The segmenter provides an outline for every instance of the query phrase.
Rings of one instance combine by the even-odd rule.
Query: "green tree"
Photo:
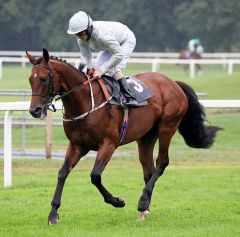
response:
[[[205,46],[207,51],[229,51],[238,50],[239,52],[240,46],[239,40],[240,36],[240,17],[239,13],[240,9],[240,2],[235,0],[200,0],[188,0],[184,1],[175,8],[175,13],[178,24],[177,25],[177,30],[184,32],[186,36],[189,36],[189,38],[196,37],[200,37]]]
[[[9,0],[7,1],[1,0],[0,17],[0,50],[40,50],[45,47],[52,51],[79,51],[75,37],[67,35],[68,22],[73,13],[82,10],[86,11],[95,20],[119,21],[129,26],[135,34],[137,39],[137,43],[135,51],[178,51],[186,47],[188,40],[193,37],[197,37],[201,38],[205,51],[239,51],[240,47],[240,0],[184,0],[180,1],[176,0],[122,0],[121,2],[109,0],[83,0],[80,2],[77,0],[54,0],[50,1],[46,0],[37,1],[33,0]]]

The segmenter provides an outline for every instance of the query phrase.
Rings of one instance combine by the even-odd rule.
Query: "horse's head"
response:
[[[53,70],[49,61],[49,54],[47,50],[43,48],[43,56],[38,58],[33,57],[31,54],[26,51],[26,53],[30,63],[33,65],[32,72],[29,78],[29,80],[32,90],[32,97],[30,106],[29,111],[33,117],[38,118],[45,118],[47,114],[48,109],[55,111],[55,109],[52,103],[53,98],[57,95],[60,89],[60,82],[58,74]]]

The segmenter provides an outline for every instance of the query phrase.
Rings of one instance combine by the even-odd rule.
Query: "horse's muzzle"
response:
[[[29,109],[29,113],[35,118],[42,118],[42,119],[46,117],[47,113],[46,114],[46,109],[43,107],[34,107],[36,108],[31,108]]]

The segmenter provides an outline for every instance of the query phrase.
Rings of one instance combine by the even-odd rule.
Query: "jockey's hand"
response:
[[[88,68],[87,71],[87,75],[91,78],[92,78],[95,70],[94,68]]]
[[[84,69],[85,65],[86,64],[80,63],[78,67],[78,70],[81,71]]]
[[[95,69],[93,74],[93,78],[98,79],[99,77],[100,79],[103,74],[103,72],[99,69]]]

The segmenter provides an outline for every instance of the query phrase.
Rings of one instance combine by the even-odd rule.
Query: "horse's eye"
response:
[[[40,80],[42,83],[47,83],[48,79],[48,77],[41,77]]]

